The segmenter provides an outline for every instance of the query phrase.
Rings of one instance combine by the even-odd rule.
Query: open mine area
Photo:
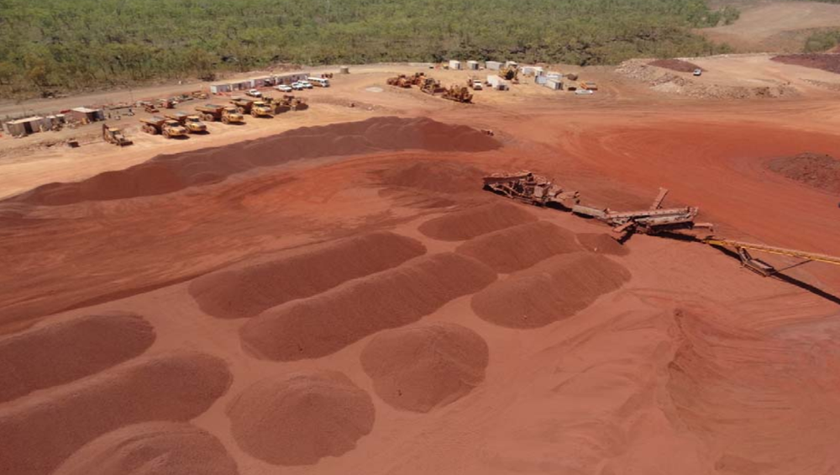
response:
[[[776,61],[767,55],[735,55],[652,63],[636,59],[615,67],[547,66],[564,74],[564,85],[556,91],[523,74],[504,91],[484,82],[488,72],[390,64],[317,70],[333,76],[328,87],[295,92],[308,106],[263,118],[247,115],[242,126],[208,121],[208,133],[172,139],[142,131],[146,110],[104,121],[134,143],[123,148],[103,140],[101,122],[0,141],[0,370],[0,473],[29,475],[144,474],[599,474],[834,474],[840,465],[834,444],[840,425],[840,272],[840,182],[840,76],[829,71]],[[546,177],[566,192],[554,202],[490,192],[484,186],[524,171]],[[470,84],[469,103],[397,84],[417,72],[439,80],[442,86]],[[185,93],[208,85],[188,84],[85,96],[90,104]],[[34,112],[73,108],[81,99],[72,97],[31,103]],[[175,105],[172,113],[233,99],[227,94]],[[674,209],[692,218],[659,228],[655,217]],[[772,271],[755,273],[739,256],[746,248]],[[714,243],[753,243],[752,248]]]

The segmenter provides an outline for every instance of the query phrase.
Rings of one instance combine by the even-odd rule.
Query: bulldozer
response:
[[[308,105],[303,98],[299,98],[292,95],[283,95],[283,102],[293,111],[299,111],[307,109]]]
[[[397,75],[399,76],[388,78],[386,82],[389,85],[404,88],[410,88],[413,80],[404,74]]]
[[[421,88],[421,92],[432,95],[439,94],[443,93],[446,89],[441,86],[440,82],[430,77],[425,77],[423,82],[420,87]]]
[[[166,118],[176,120],[187,129],[189,133],[208,133],[207,127],[200,119],[197,115],[192,115],[182,112],[171,114],[166,114]]]
[[[419,87],[422,86],[426,79],[425,73],[422,72],[418,72],[409,78],[410,85]]]
[[[167,138],[180,137],[185,137],[188,133],[187,129],[180,124],[177,120],[169,119],[158,116],[154,116],[149,119],[140,119],[141,123],[143,123],[142,129],[143,131],[152,135],[162,135]]]
[[[461,103],[471,103],[472,101],[473,95],[467,87],[463,86],[452,85],[449,89],[444,90],[442,98],[446,99]]]
[[[103,139],[107,142],[121,147],[133,144],[133,142],[125,138],[121,130],[121,129],[109,127],[107,124],[103,124],[102,133]]]
[[[242,114],[238,113],[235,107],[231,106],[226,106],[211,104],[205,104],[207,105],[195,107],[195,110],[200,113],[201,118],[208,122],[219,121],[225,124],[238,123],[244,123],[244,118]]]

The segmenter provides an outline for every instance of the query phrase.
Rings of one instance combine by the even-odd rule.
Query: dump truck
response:
[[[171,114],[167,114],[165,118],[176,120],[187,129],[189,133],[208,133],[207,127],[200,119],[197,115],[192,115],[182,112]]]
[[[162,135],[167,138],[179,137],[186,136],[188,133],[187,129],[180,124],[177,120],[169,119],[158,116],[154,116],[148,119],[140,119],[141,123],[143,123],[142,129],[143,131],[152,135]]]
[[[103,139],[107,142],[121,147],[124,146],[131,145],[133,142],[125,138],[125,137],[120,129],[111,127],[106,124],[103,124],[102,129],[102,133]]]
[[[238,112],[234,106],[226,106],[211,104],[207,104],[202,106],[198,106],[194,109],[201,114],[201,118],[207,122],[220,121],[225,124],[238,123],[244,123],[244,116]]]
[[[231,103],[237,108],[237,112],[241,114],[249,114],[255,117],[272,117],[271,109],[270,106],[261,100],[257,100],[241,97],[236,97],[231,100]]]

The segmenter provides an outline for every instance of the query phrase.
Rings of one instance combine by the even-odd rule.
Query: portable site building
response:
[[[293,73],[290,73],[275,75],[274,78],[276,85],[285,84],[291,84],[295,82],[306,80],[307,78],[311,76],[311,72],[297,72]]]
[[[228,83],[219,83],[217,84],[210,84],[210,90],[211,94],[218,94],[227,93],[232,91],[232,86]]]
[[[536,76],[535,77],[535,83],[539,85],[543,85],[547,82],[548,78],[547,76],[543,75],[538,75]]]
[[[299,72],[276,75],[259,77],[250,79],[240,80],[235,80],[227,82],[212,84],[209,91],[213,94],[221,94],[247,90],[254,88],[264,87],[282,84],[290,84],[294,82],[305,80],[310,74],[307,72]]]
[[[74,121],[82,123],[89,123],[105,119],[105,115],[103,109],[95,109],[84,107],[78,107],[70,110],[67,114]]]
[[[485,64],[486,68],[490,70],[500,70],[502,65],[502,63],[501,62],[493,61],[487,61]]]
[[[5,125],[9,134],[16,137],[20,137],[39,132],[43,129],[47,128],[44,123],[44,118],[39,116],[34,117],[31,117],[19,119],[7,122]]]
[[[541,76],[544,72],[543,68],[538,66],[523,66],[521,69],[522,74],[526,76]]]
[[[467,69],[472,70],[478,70],[479,68],[479,63],[478,61],[470,60],[468,61],[467,62]]]
[[[508,90],[508,84],[504,79],[497,75],[487,75],[487,82],[493,89],[500,90]]]
[[[563,88],[562,82],[559,80],[551,79],[547,79],[544,85],[546,87],[553,90],[562,90]]]
[[[563,76],[563,74],[562,73],[549,71],[546,75],[547,78],[550,79],[558,80],[562,80]]]
[[[456,60],[450,60],[449,63],[449,69],[455,70],[459,70],[461,69],[461,65],[460,61]]]

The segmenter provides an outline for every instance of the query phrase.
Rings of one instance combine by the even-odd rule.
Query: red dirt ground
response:
[[[376,393],[391,406],[411,411],[426,413],[437,407],[445,406],[465,396],[484,380],[486,368],[489,362],[489,350],[486,342],[475,332],[459,325],[449,324],[422,324],[380,333],[365,347],[360,357],[363,368],[373,382]]]
[[[186,423],[160,422],[150,422],[145,424],[131,425],[105,435],[86,445],[66,461],[56,470],[55,475],[157,475],[199,473],[206,475],[238,475],[237,465],[219,441],[209,433]]]
[[[810,53],[806,54],[795,54],[774,56],[771,60],[783,63],[824,70],[835,73],[840,73],[840,54],[834,53]]]
[[[812,187],[840,195],[840,161],[828,155],[819,155],[806,153],[791,157],[783,157],[770,161],[767,165],[770,170],[791,179]]]
[[[702,219],[715,222],[717,235],[840,255],[837,197],[771,171],[772,161],[808,152],[840,157],[839,106],[827,98],[715,104],[631,96],[606,84],[584,107],[577,96],[519,97],[524,88],[471,107],[434,102],[436,120],[497,130],[498,142],[478,132],[427,121],[385,121],[298,132],[284,137],[333,137],[340,145],[315,143],[312,150],[274,150],[258,165],[215,182],[176,190],[140,180],[128,199],[74,194],[60,206],[40,200],[51,193],[33,192],[1,203],[0,352],[0,368],[23,372],[0,405],[0,473],[46,474],[104,469],[158,451],[171,455],[172,470],[202,470],[195,456],[224,469],[232,459],[241,474],[451,473],[484,474],[527,473],[733,475],[832,474],[840,463],[835,449],[840,405],[836,392],[840,367],[840,275],[835,267],[812,264],[786,269],[782,277],[762,279],[741,268],[737,259],[696,242],[637,235],[619,247],[604,225],[555,210],[524,205],[480,190],[479,175],[489,171],[532,169],[580,192],[587,203],[618,209],[648,208],[660,185],[671,189],[666,205],[699,205]],[[263,145],[252,141],[224,150],[196,152],[153,162],[200,164],[183,176],[199,176],[205,164],[195,157],[226,156],[231,164],[252,163],[250,153]],[[113,317],[93,331],[102,341],[74,333],[100,316]],[[374,129],[378,146],[343,132]],[[793,259],[768,256],[779,268],[797,264]],[[463,328],[430,334],[420,328]]]
[[[703,69],[698,66],[687,61],[676,59],[659,59],[649,63],[650,65],[681,72],[691,73],[698,69]]]
[[[327,456],[338,457],[354,448],[358,439],[370,433],[373,427],[375,415],[371,398],[366,392],[355,386],[349,378],[341,373],[329,371],[299,372],[261,381],[248,388],[231,403],[228,412],[231,419],[233,436],[242,449],[255,457],[277,465],[310,465]]]

